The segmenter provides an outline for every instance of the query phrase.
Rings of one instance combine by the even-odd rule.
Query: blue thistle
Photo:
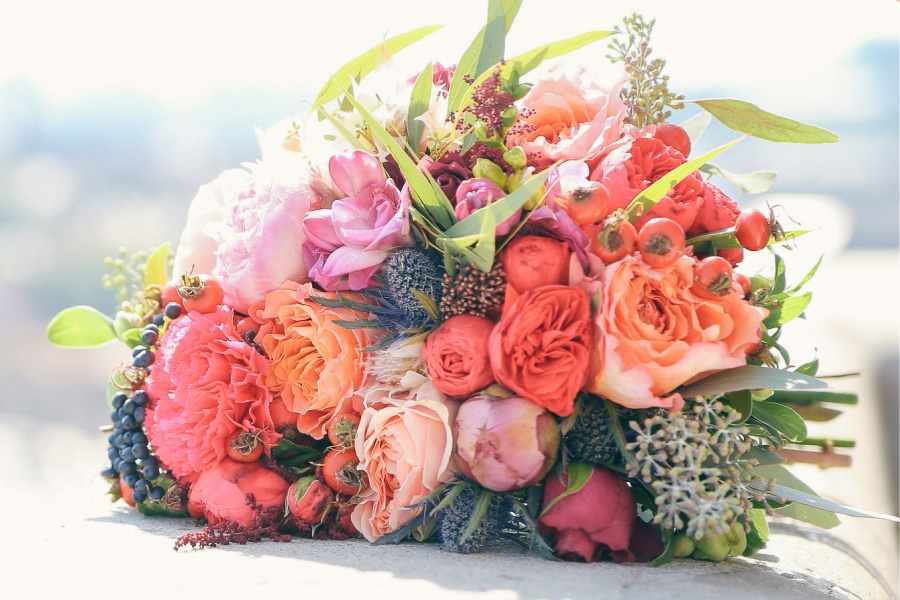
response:
[[[450,504],[442,509],[439,530],[442,550],[460,553],[473,553],[482,551],[502,534],[503,530],[511,525],[514,515],[513,501],[508,495],[495,493],[483,488],[468,484],[461,484],[455,497]],[[464,534],[474,519],[478,523],[468,536]]]
[[[386,259],[382,266],[381,275],[385,283],[385,296],[389,303],[400,309],[406,317],[410,328],[429,328],[437,323],[435,309],[440,303],[442,296],[442,284],[444,276],[444,270],[439,259],[434,253],[414,248],[402,248]],[[426,308],[414,292],[417,292],[431,300],[431,309]]]

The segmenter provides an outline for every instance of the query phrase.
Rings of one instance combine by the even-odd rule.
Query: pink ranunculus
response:
[[[393,248],[414,245],[414,239],[410,231],[409,217],[410,197],[406,189],[401,193],[390,179],[386,178],[376,158],[365,152],[357,150],[334,157],[331,163],[331,178],[345,194],[353,191],[354,195],[334,201],[330,209],[323,209],[312,214],[304,221],[302,228],[308,239],[302,244],[303,259],[309,267],[309,276],[327,290],[357,290],[374,285],[372,278]]]
[[[212,274],[220,279],[224,291],[225,303],[240,312],[245,313],[250,305],[261,300],[269,292],[277,288],[286,280],[299,280],[307,276],[307,266],[303,259],[302,245],[307,239],[300,225],[308,212],[318,207],[318,198],[309,183],[309,177],[305,172],[290,176],[272,172],[263,165],[259,165],[247,182],[226,209],[221,226],[217,231],[217,262]]]
[[[359,501],[351,516],[353,525],[368,541],[373,541],[407,523],[421,511],[422,506],[407,508],[453,477],[450,468],[453,451],[453,438],[451,427],[455,409],[455,401],[441,402],[417,400],[366,408],[362,414],[356,439],[356,453],[360,458],[359,469],[366,472],[369,487],[358,495]]]
[[[694,257],[682,256],[667,268],[659,269],[650,267],[634,254],[608,266],[599,277],[603,287],[594,319],[594,331],[589,372],[584,388],[629,408],[676,407],[681,398],[662,397],[681,385],[710,373],[746,364],[746,356],[759,342],[761,334],[760,325],[769,311],[750,305],[733,292],[722,297],[702,298],[692,293]]]
[[[252,494],[255,503],[262,508],[275,507],[283,507],[289,484],[279,475],[264,467],[260,462],[240,463],[226,458],[215,466],[201,472],[189,489],[189,502],[203,513],[209,522],[215,525],[223,521],[235,522],[243,526],[251,525],[254,513],[247,500],[247,495]]]
[[[625,207],[641,192],[663,176],[686,162],[681,153],[658,139],[635,133],[638,137],[632,137],[629,143],[627,138],[608,153],[591,172],[590,179],[602,183],[610,193],[610,212]],[[704,182],[698,171],[694,172],[679,183],[650,210],[634,224],[639,229],[649,218],[666,217],[675,221],[686,231],[691,227],[701,208]]]
[[[542,480],[556,460],[560,442],[560,433],[556,419],[545,409],[519,396],[499,397],[485,392],[472,397],[461,404],[456,421],[457,465],[463,474],[489,489],[503,492],[530,486]]]
[[[506,195],[498,185],[490,180],[482,178],[473,178],[462,182],[456,190],[454,213],[458,220],[462,220],[475,211],[497,201]],[[518,221],[521,215],[521,210],[516,210],[510,217],[495,226],[495,235],[500,236],[506,235]]]
[[[467,314],[451,316],[430,333],[423,346],[423,355],[429,375],[438,389],[444,393],[457,398],[465,398],[491,384],[494,380],[489,354],[489,339],[495,323],[488,318]]]
[[[542,171],[557,160],[577,160],[594,156],[620,137],[620,130],[626,114],[626,108],[619,96],[619,86],[613,89],[606,89],[589,79],[583,71],[575,74],[554,73],[538,81],[518,104],[524,119],[511,128],[506,140],[507,147],[522,146],[531,165]]]
[[[266,387],[267,359],[243,341],[233,325],[233,311],[221,305],[212,313],[190,312],[171,323],[162,338],[147,390],[151,398],[145,422],[148,437],[157,456],[179,478],[193,479],[197,474],[210,469],[226,458],[226,439],[238,429],[259,433],[264,448],[269,449],[278,439],[269,409],[271,397]]]
[[[632,562],[635,556],[629,548],[636,522],[636,506],[629,488],[623,479],[603,468],[594,467],[591,476],[580,490],[558,499],[538,520],[539,531],[548,541],[555,555],[566,560],[578,560],[589,562],[612,559],[616,562]],[[545,479],[544,502],[545,506],[565,492],[568,484],[568,473],[564,472],[560,478],[552,474]]]

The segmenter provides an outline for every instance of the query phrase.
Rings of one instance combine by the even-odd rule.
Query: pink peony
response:
[[[560,443],[560,432],[555,418],[545,409],[516,395],[504,398],[482,393],[462,403],[457,414],[456,425],[458,467],[463,474],[489,489],[496,491],[507,491],[530,486],[542,480],[555,461]]]
[[[262,508],[275,507],[283,507],[289,484],[280,476],[266,468],[260,462],[240,463],[227,458],[213,467],[203,471],[189,489],[189,502],[201,511],[210,523],[217,524],[222,521],[235,522],[243,526],[250,526],[254,513],[248,502],[247,495],[252,494],[255,503]]]
[[[635,558],[629,547],[636,522],[636,505],[625,481],[606,469],[594,467],[590,477],[581,489],[556,501],[538,520],[538,527],[541,534],[546,537],[555,555],[566,560],[579,560],[591,562],[612,558],[616,562],[632,562]],[[565,492],[569,474],[564,472],[560,478],[552,474],[546,478],[544,489],[544,502],[545,506]]]
[[[329,165],[330,175],[335,184],[347,197],[334,201],[330,209],[322,209],[310,213],[304,221],[302,228],[308,238],[302,247],[303,259],[309,267],[309,276],[327,290],[357,290],[374,285],[373,277],[393,248],[414,245],[414,239],[410,232],[409,215],[410,199],[407,191],[400,192],[392,180],[386,178],[376,157],[360,149],[333,156]]]
[[[575,160],[593,157],[620,137],[620,130],[627,110],[619,95],[619,88],[608,90],[589,80],[582,72],[572,75],[557,73],[537,81],[528,93],[518,104],[524,119],[511,128],[506,141],[507,147],[522,146],[530,163],[538,170],[543,170],[558,160]]]
[[[268,366],[267,360],[242,340],[233,325],[233,311],[221,305],[212,313],[190,312],[170,324],[162,338],[147,390],[151,398],[145,422],[148,437],[158,457],[179,478],[193,479],[196,474],[213,468],[226,457],[226,439],[238,429],[260,433],[260,439],[266,449],[275,444],[278,438],[269,410],[271,398],[265,383]]]
[[[650,268],[637,254],[607,266],[600,278],[603,288],[595,314],[593,344],[590,367],[585,389],[629,408],[675,407],[681,398],[661,398],[678,387],[706,374],[746,364],[746,356],[759,342],[761,334],[760,325],[768,313],[765,309],[750,305],[734,293],[709,299],[696,296],[690,289],[693,284],[693,256],[683,256],[664,269]]]
[[[351,517],[354,526],[368,541],[373,541],[407,523],[421,511],[422,506],[407,508],[452,478],[450,466],[453,449],[451,426],[455,406],[454,402],[442,403],[431,401],[408,401],[382,405],[379,409],[366,408],[362,415],[356,439],[356,453],[361,459],[358,468],[366,472],[369,487],[358,495],[360,502],[354,509]]]

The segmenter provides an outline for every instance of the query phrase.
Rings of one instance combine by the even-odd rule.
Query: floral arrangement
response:
[[[110,376],[109,466],[104,472],[113,496],[149,515],[189,516],[205,522],[204,529],[179,539],[175,547],[305,537],[341,539],[358,535],[375,543],[436,539],[449,552],[477,552],[501,538],[516,540],[553,558],[662,562],[685,556],[716,561],[758,551],[768,540],[767,515],[776,514],[832,528],[836,512],[859,514],[818,497],[779,463],[816,453],[786,445],[827,445],[807,437],[806,418],[836,413],[821,403],[853,403],[855,395],[835,392],[816,376],[816,362],[794,366],[778,339],[783,326],[803,314],[811,295],[802,291],[812,272],[790,286],[776,249],[804,233],[783,230],[772,213],[743,209],[712,182],[723,176],[747,192],[766,191],[768,174],[735,175],[709,162],[737,141],[695,157],[692,149],[711,120],[744,134],[776,142],[828,143],[837,136],[734,99],[689,100],[670,91],[663,60],[650,57],[652,23],[635,14],[613,31],[594,31],[506,59],[503,38],[521,3],[490,1],[488,22],[455,66],[427,63],[419,74],[398,74],[390,55],[437,29],[429,26],[389,39],[340,69],[317,96],[307,117],[258,131],[262,160],[221,174],[194,197],[180,243],[110,260],[106,286],[120,292],[113,317],[84,305],[63,310],[49,325],[48,338],[61,347],[90,347],[119,339],[132,353]],[[602,86],[587,69],[555,62],[571,50],[610,37],[610,60],[623,66],[621,80]],[[773,260],[771,274],[741,274],[743,253],[767,251]],[[677,126],[671,116],[689,105],[700,111]]]

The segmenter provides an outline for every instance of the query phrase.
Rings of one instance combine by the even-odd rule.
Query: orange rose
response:
[[[250,314],[261,326],[255,340],[263,349],[270,361],[266,383],[273,395],[278,395],[288,410],[297,414],[297,430],[319,440],[324,436],[326,422],[336,414],[352,410],[361,411],[361,397],[357,394],[365,380],[365,354],[360,350],[370,345],[378,338],[374,330],[345,328],[334,322],[340,320],[357,320],[367,315],[354,310],[342,308],[327,308],[315,302],[312,297],[335,298],[335,294],[315,291],[309,283],[301,284],[286,282],[281,288],[266,295],[265,301],[251,306]]]
[[[505,308],[501,319],[492,333],[490,341],[490,358],[496,381],[517,394],[561,416],[567,416],[572,412],[575,397],[585,381],[590,356],[591,328],[591,313],[590,300],[586,293],[577,288],[559,285],[546,285],[526,292]]]
[[[423,355],[428,373],[436,387],[443,393],[459,398],[466,398],[491,384],[494,380],[490,362],[488,341],[494,324],[489,318],[466,314],[451,317],[430,333],[423,346]]]
[[[407,523],[421,511],[423,507],[406,508],[452,478],[450,467],[453,450],[451,424],[457,404],[452,400],[446,403],[424,400],[381,405],[377,408],[366,408],[362,415],[356,439],[356,451],[361,460],[357,468],[366,472],[369,487],[358,496],[360,500],[351,515],[353,525],[368,541],[373,541]]]
[[[760,324],[768,314],[765,309],[751,306],[734,293],[715,299],[700,298],[689,290],[693,282],[693,257],[683,256],[666,269],[652,269],[637,256],[630,256],[607,267],[601,277],[603,288],[595,318],[594,342],[588,379],[585,389],[629,408],[672,407],[680,398],[660,398],[679,386],[710,373],[746,364],[746,354],[758,344],[761,335]]]
[[[500,253],[498,257],[504,268],[507,284],[517,292],[522,293],[540,286],[554,284],[564,285],[568,283],[569,273],[569,257],[571,252],[565,242],[545,237],[530,235],[521,235],[515,237]]]

